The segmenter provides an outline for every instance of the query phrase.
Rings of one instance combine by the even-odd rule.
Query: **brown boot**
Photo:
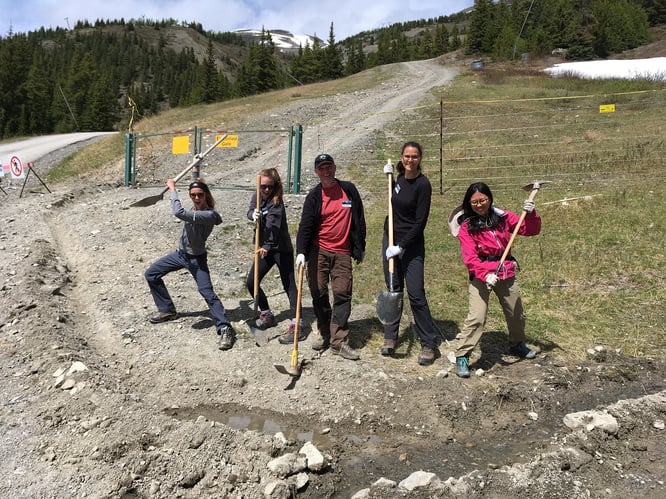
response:
[[[314,335],[313,341],[311,345],[311,348],[316,351],[320,351],[324,350],[328,348],[330,344],[330,337],[325,337],[320,334]]]
[[[418,362],[420,365],[427,366],[433,364],[434,360],[440,356],[440,351],[436,348],[422,347],[420,353],[418,357]]]
[[[390,339],[386,338],[385,337],[383,346],[382,346],[380,351],[381,355],[386,356],[390,356],[394,354],[397,344],[397,340],[395,339]]]
[[[339,355],[344,358],[348,360],[359,360],[360,356],[346,343],[343,343],[338,347],[331,346],[331,352],[335,355]]]

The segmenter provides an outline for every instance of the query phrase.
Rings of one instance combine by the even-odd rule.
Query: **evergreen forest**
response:
[[[461,49],[466,55],[511,61],[525,52],[538,57],[560,49],[569,60],[589,60],[605,57],[649,43],[649,27],[666,24],[666,0],[475,0],[473,8],[453,15],[394,24],[376,30],[359,33],[340,42],[336,41],[332,22],[327,41],[317,39],[292,51],[277,50],[269,31],[264,29],[256,39],[248,40],[233,32],[217,33],[206,31],[200,23],[186,23],[175,20],[114,20],[80,21],[71,29],[41,29],[27,33],[7,33],[0,41],[0,138],[73,132],[123,130],[138,119],[171,108],[216,102],[292,86],[340,78],[383,64],[431,58]]]

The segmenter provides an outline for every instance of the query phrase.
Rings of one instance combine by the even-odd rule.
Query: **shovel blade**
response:
[[[254,338],[256,346],[261,347],[267,345],[271,339],[268,332],[264,330],[257,328],[253,326],[249,323],[245,322],[247,328]]]
[[[294,368],[292,366],[286,367],[282,365],[276,364],[274,364],[274,366],[278,372],[282,374],[287,375],[294,377],[298,377],[300,375],[300,371],[298,367]]]
[[[153,205],[157,203],[163,199],[163,194],[157,194],[159,195],[150,196],[142,199],[131,204],[130,207],[145,207]]]
[[[403,292],[381,291],[378,296],[376,310],[378,318],[383,325],[390,325],[400,321],[403,305]]]

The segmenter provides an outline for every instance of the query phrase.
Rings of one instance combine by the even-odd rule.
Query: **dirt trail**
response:
[[[409,359],[386,359],[365,346],[374,318],[374,304],[354,305],[351,324],[352,340],[362,359],[356,363],[310,350],[311,337],[300,344],[304,365],[300,379],[281,376],[272,365],[289,363],[290,348],[274,340],[259,348],[242,322],[252,316],[252,305],[244,288],[253,228],[245,219],[248,191],[224,191],[217,200],[225,223],[210,240],[210,262],[216,288],[240,337],[231,351],[219,352],[213,325],[188,273],[169,276],[167,283],[181,313],[177,321],[153,326],[146,319],[154,307],[142,275],[150,262],[174,247],[181,226],[170,215],[167,201],[143,209],[126,208],[144,193],[120,188],[72,183],[49,195],[8,196],[0,225],[0,276],[0,364],[2,371],[0,497],[291,497],[348,497],[368,487],[361,497],[618,497],[632,493],[654,498],[666,495],[663,441],[666,408],[664,366],[661,362],[638,361],[615,351],[599,350],[586,361],[571,366],[545,347],[535,362],[521,362],[503,352],[503,331],[485,334],[478,366],[487,372],[463,381],[448,373],[451,367],[444,357],[425,369]],[[393,77],[375,90],[290,104],[286,109],[257,112],[257,124],[281,113],[311,126],[304,148],[305,159],[321,151],[366,150],[369,135],[396,117],[391,111],[419,105],[430,88],[445,85],[455,73],[432,60],[384,68]],[[615,432],[597,428],[571,429],[562,423],[566,414],[600,407],[619,424]],[[273,460],[297,452],[309,440],[324,454],[324,466],[291,464],[278,470]],[[276,275],[264,281],[272,304],[279,312],[287,307]],[[434,472],[412,491],[397,484],[419,470]],[[242,164],[240,174],[251,176],[263,166],[261,153]],[[308,327],[313,320],[310,304],[306,297],[303,312]],[[281,312],[275,334],[282,332],[290,318]],[[303,196],[291,196],[289,209],[296,213]]]

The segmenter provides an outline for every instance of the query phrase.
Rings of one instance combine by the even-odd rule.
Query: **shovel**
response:
[[[260,257],[259,253],[260,243],[260,235],[261,219],[256,220],[255,234],[254,257],[254,312],[255,318],[259,312],[258,305],[259,277],[259,261]],[[262,346],[268,343],[269,340],[267,332],[252,326],[247,321],[246,324],[255,338],[255,342],[257,346]],[[261,176],[257,174],[256,181],[256,198],[255,209],[260,208],[261,197],[260,184],[261,180]]]
[[[189,164],[186,168],[175,177],[173,181],[177,182],[188,173],[191,169],[195,167],[216,147],[227,137],[228,133],[223,133],[215,143],[202,153],[195,155],[193,162]],[[162,190],[160,194],[155,195],[144,198],[131,204],[130,207],[145,207],[153,205],[162,200],[164,194],[168,191],[168,187]]]
[[[381,290],[378,296],[376,309],[377,317],[383,325],[387,325],[394,324],[400,320],[402,314],[403,300],[403,292],[393,292],[394,257],[391,257],[388,262],[389,278],[389,291]],[[388,245],[393,246],[393,213],[391,201],[392,189],[392,174],[388,174]]]
[[[256,220],[254,254],[254,306],[255,316],[258,311],[258,302],[257,298],[259,287],[259,264],[260,234],[261,220],[260,218]],[[256,180],[256,196],[255,209],[259,209],[261,198],[261,192],[260,185],[261,179],[260,175],[257,175]]]
[[[295,319],[294,332],[293,346],[289,368],[276,364],[274,366],[278,372],[294,377],[298,377],[300,374],[300,366],[298,360],[298,346],[300,330],[301,306],[302,293],[303,273],[304,265],[299,266],[298,275],[297,298]]]

